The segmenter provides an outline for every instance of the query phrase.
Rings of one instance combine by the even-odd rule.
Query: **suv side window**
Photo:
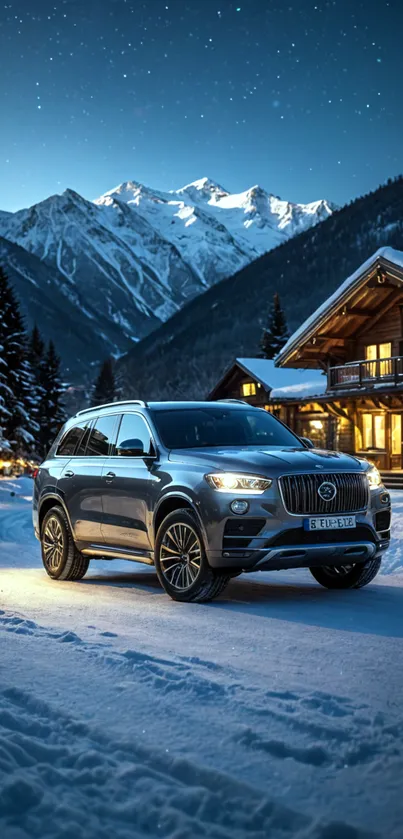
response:
[[[92,420],[86,422],[85,426],[85,430],[83,435],[79,443],[75,453],[76,456],[84,456],[86,451],[87,446],[92,425],[94,421]]]
[[[118,434],[116,449],[118,450],[123,442],[131,440],[137,440],[141,441],[145,453],[151,453],[152,443],[151,434],[145,421],[141,415],[133,413],[128,413],[123,415]],[[120,452],[116,451],[117,455]],[[125,456],[131,456],[126,454]]]
[[[105,415],[96,419],[95,424],[92,428],[90,433],[86,451],[86,456],[107,456],[110,450],[110,446],[114,444],[116,433],[116,426],[118,415]]]
[[[69,430],[62,440],[57,449],[56,455],[65,457],[74,455],[77,446],[80,442],[83,436],[84,430],[86,426],[85,422],[78,424]]]

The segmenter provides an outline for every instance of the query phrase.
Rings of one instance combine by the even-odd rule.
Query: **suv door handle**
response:
[[[65,472],[64,472],[63,476],[69,478],[74,477],[74,472],[70,470],[69,470]]]
[[[116,476],[116,474],[112,472],[108,472],[105,476],[106,480],[107,483],[111,483]]]

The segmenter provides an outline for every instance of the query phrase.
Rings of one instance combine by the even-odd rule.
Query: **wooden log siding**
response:
[[[402,340],[402,322],[401,305],[403,305],[403,299],[400,304],[396,304],[377,321],[372,328],[362,332],[356,339],[354,348],[352,353],[346,360],[365,360],[365,346],[372,344],[378,344],[391,342],[391,355],[396,356],[400,355],[400,343]]]

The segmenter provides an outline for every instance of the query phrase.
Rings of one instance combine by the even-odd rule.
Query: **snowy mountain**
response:
[[[82,379],[82,372],[85,367],[98,365],[100,359],[113,352],[121,339],[120,328],[109,320],[106,315],[101,315],[83,302],[79,289],[66,288],[64,276],[55,268],[42,261],[38,257],[6,239],[0,237],[0,265],[6,266],[8,276],[18,297],[26,324],[31,328],[35,322],[39,325],[46,340],[52,340],[62,356],[69,373],[74,379]],[[127,348],[131,347],[131,342],[127,341]],[[95,377],[92,369],[90,376]]]
[[[127,182],[108,192],[94,202],[99,206],[110,206],[114,201],[123,202],[141,214],[165,238],[175,245],[208,287],[224,276],[229,276],[241,267],[286,240],[328,217],[337,208],[324,200],[304,205],[283,201],[256,186],[240,194],[230,194],[223,187],[207,178],[203,178],[176,191],[167,193],[151,190],[136,182]]]
[[[234,274],[262,254],[330,215],[335,208],[324,200],[305,205],[282,201],[257,186],[241,194],[232,194],[206,177],[171,193],[153,190],[137,182],[128,181],[90,202],[69,188],[61,195],[55,195],[29,208],[13,213],[0,212],[0,235],[4,240],[19,246],[18,257],[20,284],[24,273],[24,253],[28,252],[26,272],[32,271],[32,256],[49,271],[37,271],[35,278],[40,298],[40,286],[54,285],[57,302],[62,297],[67,311],[75,310],[79,329],[96,336],[95,344],[105,343],[105,354],[124,352],[131,343],[147,335],[194,297],[224,278]],[[58,331],[65,325],[55,304],[55,321]],[[7,271],[9,249],[3,244],[2,259]],[[64,358],[72,352],[64,349],[59,339],[58,348]],[[40,307],[36,306],[36,318],[41,326]],[[28,323],[32,320],[28,306]]]

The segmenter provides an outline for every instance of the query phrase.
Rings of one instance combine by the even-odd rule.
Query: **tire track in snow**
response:
[[[9,688],[0,692],[0,832],[4,837],[17,836],[23,839],[111,839],[141,839],[152,836],[167,839],[195,839],[200,836],[215,839],[288,839],[374,839],[376,834],[358,830],[342,822],[326,824],[278,804],[267,796],[227,774],[210,769],[183,758],[171,757],[157,750],[152,751],[135,741],[114,739],[79,719],[70,717],[53,706],[36,698],[32,692]]]
[[[178,660],[159,657],[136,650],[119,651],[113,648],[108,635],[101,634],[101,642],[85,642],[72,631],[61,632],[48,629],[17,615],[0,611],[0,627],[7,632],[48,638],[60,643],[72,645],[78,654],[95,658],[102,667],[120,675],[121,681],[116,683],[118,690],[142,686],[160,699],[167,697],[168,701],[190,706],[200,702],[215,711],[218,703],[221,713],[232,719],[234,702],[237,710],[237,722],[231,735],[233,742],[247,749],[266,754],[280,761],[290,759],[298,763],[318,768],[323,766],[339,770],[352,766],[370,765],[377,761],[398,760],[403,773],[402,741],[398,732],[403,729],[403,724],[387,725],[383,714],[372,712],[370,706],[324,692],[263,690],[253,685],[245,686],[236,681],[236,673],[215,663],[196,658],[181,656]]]

